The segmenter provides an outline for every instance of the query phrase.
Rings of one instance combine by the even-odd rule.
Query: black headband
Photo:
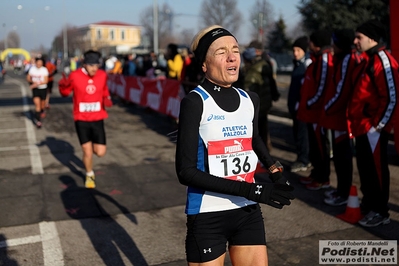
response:
[[[235,38],[230,32],[223,28],[216,28],[206,33],[200,40],[198,44],[197,48],[194,52],[195,56],[198,60],[198,63],[202,64],[204,61],[208,50],[211,44],[217,39],[224,36],[231,36]]]

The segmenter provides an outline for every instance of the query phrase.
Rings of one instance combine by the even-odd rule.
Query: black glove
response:
[[[283,184],[290,185],[290,183],[283,174],[279,171],[274,173],[269,174],[269,178],[271,179],[273,183],[279,184]]]
[[[289,201],[295,198],[291,192],[295,189],[291,186],[282,184],[266,183],[250,183],[242,182],[240,189],[240,195],[245,197],[250,200],[260,203],[264,203],[276,208],[282,209],[284,205],[289,205],[292,203]]]

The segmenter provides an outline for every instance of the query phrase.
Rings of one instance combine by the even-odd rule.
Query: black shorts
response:
[[[186,253],[186,258],[188,262],[207,262],[217,258],[226,252],[226,243],[230,246],[239,245],[266,245],[266,241],[264,223],[259,203],[245,207],[226,211],[203,213],[195,215],[187,215]]]
[[[32,94],[33,98],[38,97],[42,100],[45,100],[46,98],[47,93],[47,89],[39,89],[35,88],[33,89],[32,90]]]
[[[48,81],[47,85],[47,89],[48,93],[52,93],[53,83],[53,81]]]
[[[105,145],[106,143],[106,137],[104,127],[104,120],[99,120],[101,121],[92,121],[88,122],[84,121],[75,121],[75,126],[79,141],[81,145],[88,142]]]

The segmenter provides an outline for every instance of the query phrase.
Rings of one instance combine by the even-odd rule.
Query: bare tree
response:
[[[173,20],[174,12],[172,8],[165,2],[162,7],[158,9],[158,29],[159,47],[166,47],[168,43],[172,42],[176,42],[176,38],[173,35]],[[145,8],[140,17],[140,23],[143,29],[142,33],[149,41],[149,43],[154,44],[154,27],[153,23],[154,19],[153,14],[153,7],[152,5],[146,8]]]
[[[4,50],[6,48],[4,47],[11,48],[19,48],[20,46],[20,38],[17,32],[16,31],[12,31],[8,33],[7,36],[6,40],[4,40],[0,41],[0,51]],[[7,41],[7,45],[5,45],[5,41]]]
[[[189,47],[196,32],[192,29],[183,29],[180,33],[181,38],[180,38],[179,42]]]
[[[66,33],[67,35],[67,51],[69,56],[75,55],[75,52],[81,52],[86,50],[87,49],[91,48],[91,44],[86,40],[83,39],[80,33],[78,28],[75,26],[67,25]],[[57,35],[53,40],[52,45],[52,51],[56,52],[60,52],[63,51],[64,31],[62,28]]]
[[[302,36],[307,35],[302,22],[299,22],[293,27],[288,30],[287,35],[287,36],[293,40],[297,39],[297,38]]]
[[[20,38],[17,32],[16,31],[12,31],[8,33],[7,38],[7,43],[9,48],[19,48],[20,46]]]
[[[230,31],[235,34],[237,33],[241,24],[242,18],[241,14],[237,8],[237,0],[204,0],[202,6],[200,14],[200,20],[203,27],[211,26],[215,24],[220,25],[224,27]]]
[[[267,45],[267,37],[269,33],[273,28],[275,23],[274,18],[274,11],[272,6],[268,0],[257,0],[251,9],[250,14],[250,21],[253,26],[253,28],[251,32],[251,36],[253,40],[259,40],[263,45]]]

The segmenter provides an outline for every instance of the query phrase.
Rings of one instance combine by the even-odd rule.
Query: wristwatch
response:
[[[283,172],[283,167],[279,161],[277,161],[272,165],[268,168],[268,170],[271,174],[272,173],[277,169],[278,171]]]

